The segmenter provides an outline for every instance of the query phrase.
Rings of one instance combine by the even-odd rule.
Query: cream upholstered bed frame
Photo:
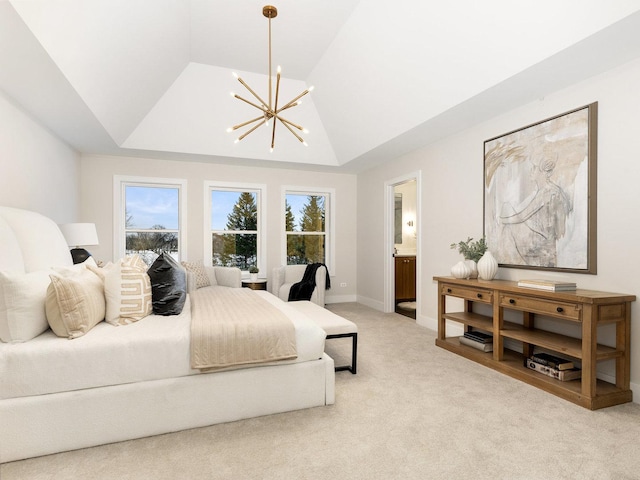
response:
[[[36,396],[0,400],[0,463],[32,457],[221,423],[334,403],[334,361],[325,354],[322,360],[276,366],[257,367],[225,372],[212,373]]]
[[[54,453],[265,415],[330,404],[335,402],[335,377],[333,360],[325,354],[322,359],[308,362],[259,367],[110,386],[73,391],[0,400],[0,463]],[[37,213],[0,206],[0,237],[5,245],[19,245],[20,252],[3,251],[0,255],[0,269],[17,269],[16,258],[22,259],[26,272],[50,267],[52,259],[69,256],[66,243],[54,222]],[[46,252],[52,244],[57,251]]]

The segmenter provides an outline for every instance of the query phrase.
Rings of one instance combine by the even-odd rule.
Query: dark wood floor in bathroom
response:
[[[404,309],[396,305],[395,312],[397,313],[413,319],[416,319],[416,310],[414,309]]]

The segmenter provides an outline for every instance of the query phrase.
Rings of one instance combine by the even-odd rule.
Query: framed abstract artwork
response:
[[[551,270],[577,273],[596,274],[597,106],[596,102],[485,141],[484,146],[484,232],[488,247],[502,267]]]

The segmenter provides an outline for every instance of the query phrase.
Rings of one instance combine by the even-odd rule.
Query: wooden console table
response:
[[[636,296],[579,289],[573,292],[554,292],[518,287],[516,282],[497,280],[490,281],[459,279],[451,277],[433,277],[438,283],[438,333],[436,345],[518,379],[584,407],[592,410],[633,401],[630,386],[630,336],[631,302],[635,301]],[[581,362],[582,380],[563,382],[528,369],[523,361],[533,353],[534,346]],[[493,334],[493,352],[486,353],[460,343],[457,337],[446,337],[447,320],[461,323],[465,332],[474,329]],[[555,324],[571,324],[580,326],[580,339],[542,329],[536,320],[543,317]],[[615,384],[596,379],[597,362],[615,359]],[[598,344],[598,327],[608,324],[615,324],[615,347]],[[446,297],[456,297],[464,300],[464,310],[456,312],[446,312]],[[522,317],[522,323],[505,321],[505,312],[514,311]],[[511,346],[514,342],[522,347],[522,352],[504,348],[507,338]],[[484,314],[473,312],[475,303],[486,305]]]

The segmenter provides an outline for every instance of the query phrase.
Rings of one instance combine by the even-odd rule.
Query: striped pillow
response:
[[[51,328],[57,336],[73,339],[83,335],[105,318],[105,300],[102,282],[98,276],[88,269],[85,268],[79,271],[69,271],[50,274],[51,282],[47,290],[45,305],[47,319]]]

